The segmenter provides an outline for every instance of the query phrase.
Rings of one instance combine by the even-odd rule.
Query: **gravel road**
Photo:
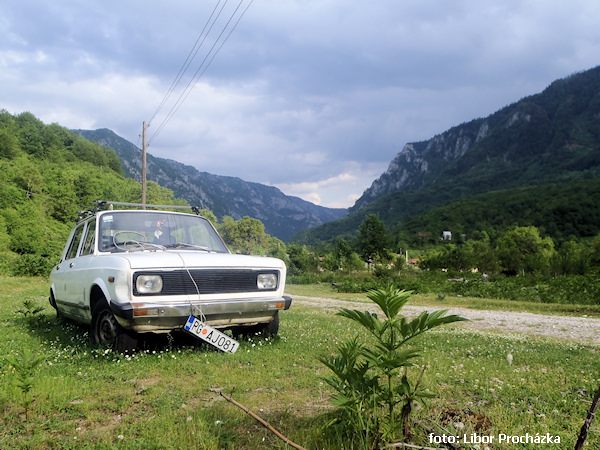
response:
[[[600,345],[600,319],[583,317],[576,317],[536,314],[521,312],[478,310],[462,308],[449,308],[449,314],[455,314],[468,318],[470,322],[462,322],[457,325],[480,330],[485,330],[506,333],[519,333],[565,339],[587,344]],[[377,313],[378,307],[371,303],[362,303],[325,298],[294,295],[294,303],[306,306],[323,308],[334,312],[341,308],[346,308],[364,310],[366,309]],[[407,305],[402,310],[408,317],[415,316],[426,309],[430,311],[445,308],[436,306],[413,306]]]

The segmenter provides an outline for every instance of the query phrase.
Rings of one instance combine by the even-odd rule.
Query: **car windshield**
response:
[[[129,211],[111,211],[101,215],[99,221],[99,250],[103,252],[134,251],[167,249],[190,250],[227,253],[227,248],[208,220],[202,217],[185,214],[152,212],[141,211],[137,212]]]

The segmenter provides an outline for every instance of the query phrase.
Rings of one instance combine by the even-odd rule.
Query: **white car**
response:
[[[233,329],[234,334],[261,333],[268,336],[277,334],[279,327],[279,311],[290,308],[292,299],[284,294],[286,268],[284,262],[275,258],[231,254],[210,221],[200,216],[185,213],[147,210],[93,211],[77,223],[71,232],[60,262],[52,271],[50,278],[50,303],[59,315],[91,326],[92,337],[101,345],[112,344],[118,352],[132,351],[136,346],[140,333],[167,333],[182,329],[191,316],[217,329]]]

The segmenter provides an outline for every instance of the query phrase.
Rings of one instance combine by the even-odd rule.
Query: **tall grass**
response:
[[[327,370],[318,360],[333,354],[340,343],[359,332],[350,322],[330,312],[295,305],[283,314],[279,337],[268,340],[251,339],[243,342],[236,354],[226,354],[201,345],[191,346],[165,340],[127,357],[93,346],[85,328],[57,320],[47,301],[47,282],[34,278],[0,278],[0,448],[285,448],[285,444],[255,422],[252,418],[217,395],[221,389],[268,421],[290,439],[309,448],[353,448],[345,436],[326,426],[333,414],[329,400],[332,391],[320,380]],[[441,432],[475,432],[486,435],[551,433],[562,438],[560,448],[572,447],[600,378],[599,348],[574,343],[470,331],[457,327],[432,332],[418,342],[428,363],[422,382],[437,396],[413,414],[417,421]],[[33,373],[27,414],[22,403],[17,374],[9,359],[19,357],[24,350],[43,359]],[[28,299],[45,309],[31,319],[17,312]],[[413,442],[428,445],[428,432],[416,426]],[[589,438],[591,449],[600,447],[598,428],[593,426]],[[422,370],[425,359],[417,362],[416,370]],[[512,365],[506,358],[511,353]]]

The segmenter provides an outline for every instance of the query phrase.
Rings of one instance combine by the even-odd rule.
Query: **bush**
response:
[[[5,275],[12,275],[12,271],[19,257],[16,253],[5,251],[0,253],[0,274]]]
[[[41,276],[48,277],[54,265],[53,261],[45,257],[36,255],[26,254],[24,255],[20,255],[14,262],[11,268],[11,275],[16,276]]]
[[[332,398],[332,402],[336,408],[337,417],[333,424],[341,425],[351,442],[366,448],[374,448],[403,436],[407,441],[411,437],[409,417],[414,403],[434,396],[420,387],[424,368],[419,376],[409,376],[408,368],[412,366],[415,358],[420,356],[412,341],[416,337],[434,328],[467,319],[454,315],[446,315],[447,310],[424,312],[410,321],[399,313],[411,296],[410,292],[389,288],[370,291],[366,296],[380,307],[385,318],[381,319],[377,314],[343,308],[336,314],[349,319],[364,330],[369,338],[347,340],[338,346],[338,354],[319,359],[333,374],[322,378],[336,391]]]
[[[319,275],[314,273],[304,273],[296,275],[287,275],[287,283],[292,284],[304,285],[311,284],[315,284],[321,282]]]

